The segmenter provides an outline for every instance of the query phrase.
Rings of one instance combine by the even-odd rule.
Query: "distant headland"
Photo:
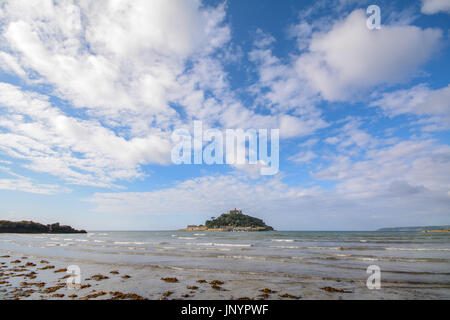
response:
[[[421,232],[425,233],[442,232],[450,232],[450,225],[445,225],[447,226],[424,226],[408,227],[404,227],[384,228],[379,229],[376,231],[387,232]]]
[[[195,231],[218,232],[237,232],[241,231],[245,232],[268,231],[274,231],[273,227],[266,225],[263,220],[243,214],[242,211],[235,208],[234,210],[230,210],[216,218],[212,216],[211,220],[207,220],[204,225],[189,225],[184,229],[180,229],[177,231]]]
[[[58,224],[60,223],[49,224],[45,225],[31,221],[22,221],[16,222],[4,220],[0,220],[0,233],[62,233],[66,234],[73,233],[88,233],[84,230],[76,230],[69,226],[63,225]]]

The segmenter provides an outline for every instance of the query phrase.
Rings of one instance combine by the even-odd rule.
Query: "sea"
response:
[[[439,298],[450,298],[450,233],[390,232],[321,232],[299,231],[252,232],[190,232],[168,231],[93,231],[86,234],[0,234],[0,253],[17,253],[53,259],[62,259],[115,265],[116,264],[141,267],[173,268],[171,270],[190,270],[194,272],[211,272],[259,276],[267,278],[276,277],[300,281],[317,280],[323,283],[331,281],[347,283],[355,282],[363,288],[366,284],[366,280],[371,274],[368,268],[373,265],[379,268],[382,288],[394,288],[396,293],[393,298],[418,298],[431,291]]]

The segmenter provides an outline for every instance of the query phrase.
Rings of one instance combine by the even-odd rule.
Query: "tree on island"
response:
[[[263,220],[240,213],[235,210],[233,210],[221,215],[217,218],[212,217],[212,219],[205,222],[205,226],[208,228],[238,227],[262,228],[269,231],[274,229],[271,227],[266,225]]]

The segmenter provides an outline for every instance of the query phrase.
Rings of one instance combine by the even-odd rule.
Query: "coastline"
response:
[[[305,285],[315,283],[314,279],[294,279],[283,277],[265,277],[251,272],[247,274],[220,272],[209,270],[193,270],[156,266],[132,266],[124,264],[111,264],[33,256],[25,256],[19,253],[0,254],[0,299],[7,300],[114,300],[122,299],[127,300],[191,300],[262,300],[266,299],[279,300],[316,299],[344,299],[359,299],[358,295],[351,288],[340,281],[326,281],[330,285],[337,286],[336,291],[328,291],[317,288],[315,295],[305,294]],[[69,288],[66,283],[68,275],[66,271],[68,264],[77,264],[82,270],[80,288]],[[311,286],[310,290],[315,291]]]
[[[192,228],[187,227],[189,228],[184,228],[175,230],[175,231],[188,232],[268,232],[277,231],[275,230],[268,230],[267,228],[257,227],[256,228],[250,227],[226,227],[218,228],[196,227],[190,227]]]
[[[450,254],[446,234],[422,235],[415,233],[410,235],[411,243],[404,244],[405,235],[381,234],[374,232],[350,233],[320,232],[264,232],[246,233],[166,232],[95,232],[77,235],[54,235],[6,234],[0,236],[0,299],[151,299],[224,300],[235,299],[303,299],[307,300],[360,299],[422,299],[425,295],[430,299],[450,299],[449,273],[447,268]],[[369,290],[366,285],[368,265],[380,265],[382,272],[382,290]],[[80,267],[82,289],[69,289],[66,285],[67,269],[73,265]]]
[[[35,256],[10,252],[6,254],[0,252],[0,299],[5,300],[267,300],[345,300],[400,299],[424,299],[412,293],[421,286],[420,284],[390,283],[381,290],[367,290],[364,278],[355,280],[300,276],[288,277],[277,275],[265,275],[254,272],[222,272],[211,270],[156,266],[133,266],[125,264],[113,264]],[[80,288],[71,289],[67,287],[65,269],[74,263],[82,269]],[[449,286],[441,285],[433,288],[424,283],[423,289],[427,291],[426,299],[450,299]],[[21,263],[11,263],[17,260]],[[410,290],[404,291],[410,285]]]

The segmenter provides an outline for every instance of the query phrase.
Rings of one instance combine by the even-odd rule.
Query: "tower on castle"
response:
[[[242,210],[239,210],[235,208],[233,209],[228,211],[227,214],[242,214]]]

